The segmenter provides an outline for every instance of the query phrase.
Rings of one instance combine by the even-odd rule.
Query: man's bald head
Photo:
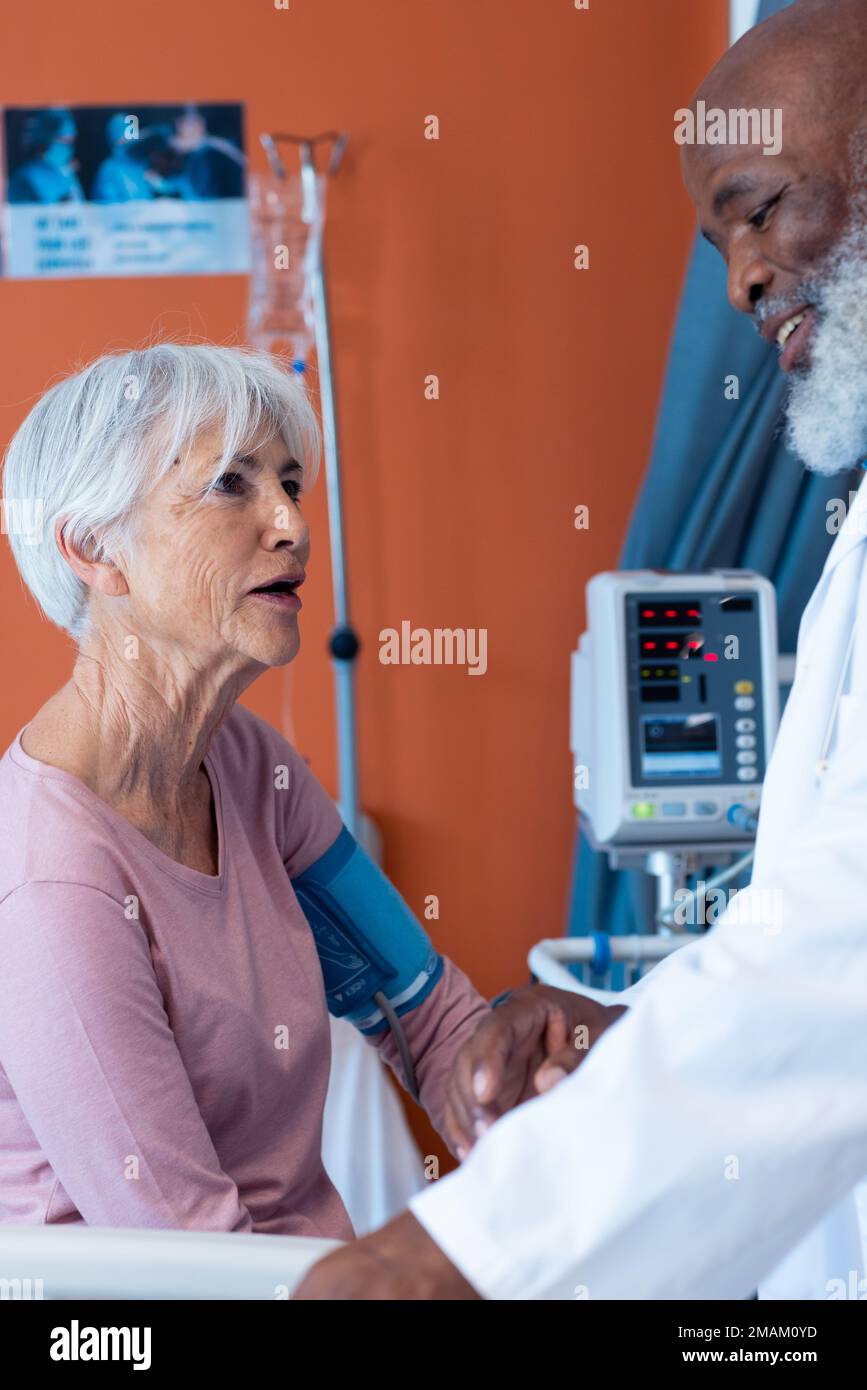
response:
[[[867,85],[864,80],[864,66],[867,59],[867,0],[798,0],[749,31],[723,55],[694,96],[713,106],[724,108],[753,105],[748,96],[761,97],[767,106],[770,91],[803,102],[809,113],[833,122],[849,123],[850,129],[867,117]]]

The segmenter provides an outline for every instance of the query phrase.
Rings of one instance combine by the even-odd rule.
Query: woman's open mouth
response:
[[[302,602],[296,591],[303,580],[293,581],[279,580],[267,585],[250,591],[250,597],[261,600],[287,612],[296,613],[302,606]]]

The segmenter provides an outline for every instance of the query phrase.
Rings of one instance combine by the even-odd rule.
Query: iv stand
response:
[[[284,133],[266,134],[259,136],[274,174],[284,180],[288,174],[277,148],[277,142],[287,142],[300,146],[302,201],[318,238],[308,273],[313,307],[322,422],[335,620],[328,642],[335,678],[337,725],[338,803],[342,819],[352,835],[358,838],[361,831],[357,760],[355,666],[360,644],[350,619],[347,587],[341,481],[334,387],[331,359],[328,304],[321,232],[321,209],[313,146],[327,141],[333,145],[325,177],[334,175],[340,166],[349,137],[346,133],[326,132],[309,137]]]

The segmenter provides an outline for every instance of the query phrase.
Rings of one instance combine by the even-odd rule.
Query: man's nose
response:
[[[741,252],[732,251],[729,258],[727,291],[729,300],[733,307],[741,313],[752,314],[759,301],[768,293],[773,277],[773,270],[766,260],[745,249]]]

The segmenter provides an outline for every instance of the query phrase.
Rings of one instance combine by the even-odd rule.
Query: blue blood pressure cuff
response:
[[[349,1019],[363,1034],[374,1035],[387,1029],[389,1022],[373,996],[381,991],[398,1017],[417,1007],[433,989],[443,972],[443,958],[435,952],[431,940],[397,890],[344,826],[336,841],[318,860],[290,881],[311,929],[322,969],[328,1009],[333,1016]]]

